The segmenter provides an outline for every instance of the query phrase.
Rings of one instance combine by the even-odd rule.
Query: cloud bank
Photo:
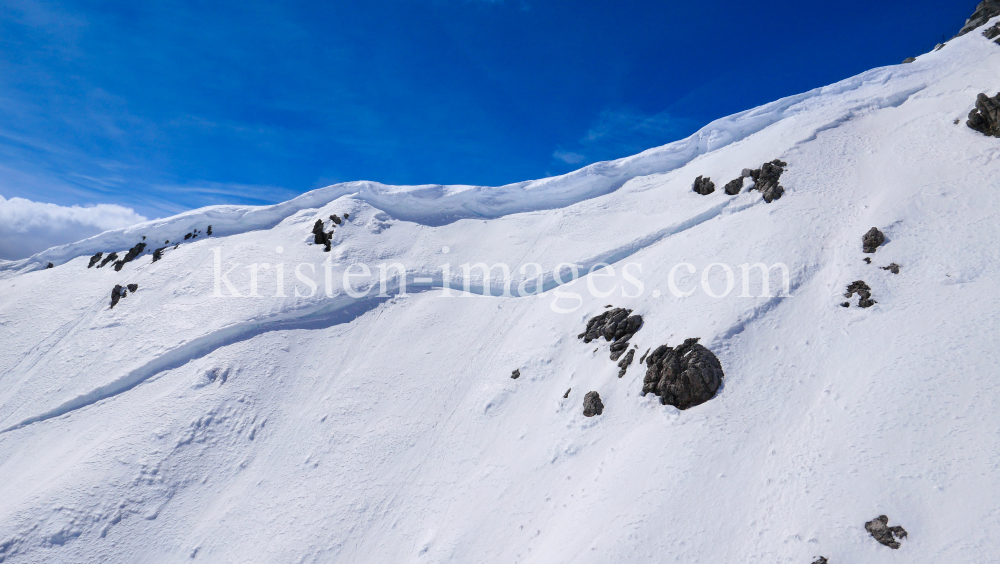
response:
[[[108,230],[129,226],[149,219],[130,208],[112,204],[67,207],[49,203],[43,203],[15,197],[7,199],[0,195],[0,259],[11,260],[25,258],[48,248],[81,240]]]

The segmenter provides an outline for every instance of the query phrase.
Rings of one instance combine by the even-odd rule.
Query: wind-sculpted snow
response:
[[[394,218],[430,226],[438,226],[469,218],[496,218],[512,214],[560,208],[613,192],[633,178],[677,170],[699,157],[745,139],[781,121],[793,118],[821,122],[824,129],[864,112],[900,105],[923,88],[928,77],[919,68],[888,67],[874,70],[830,86],[816,89],[714,121],[688,138],[621,159],[596,163],[564,175],[494,187],[451,185],[393,186],[369,181],[347,182],[311,191],[287,202],[270,206],[212,206],[104,233],[80,242],[53,248],[19,261],[0,261],[0,275],[43,267],[50,261],[58,265],[78,256],[127,249],[144,236],[152,240],[176,240],[193,229],[213,225],[217,236],[269,229],[297,212],[321,207],[344,196],[350,196],[385,212]]]

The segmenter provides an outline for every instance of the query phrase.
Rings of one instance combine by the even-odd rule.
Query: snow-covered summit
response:
[[[884,68],[716,121],[688,139],[558,177],[493,188],[465,186],[392,187],[365,181],[330,186],[271,207],[215,206],[107,233],[0,267],[0,562],[705,562],[982,562],[994,560],[1000,536],[1000,383],[1000,301],[994,288],[1000,276],[1000,142],[964,124],[979,95],[1000,89],[1000,46],[973,31],[908,64]],[[711,399],[681,411],[642,391],[659,346],[692,349],[695,337],[725,373]],[[643,319],[628,327],[627,351],[602,338],[586,343],[577,336],[611,304]],[[760,193],[766,163],[780,162],[781,197],[767,203]],[[696,178],[710,179],[715,189],[692,190]],[[315,222],[331,245],[316,244]],[[770,268],[766,284],[755,264]]]

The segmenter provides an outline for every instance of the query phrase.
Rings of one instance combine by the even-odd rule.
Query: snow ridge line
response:
[[[211,224],[216,235],[223,236],[272,228],[288,217],[302,210],[319,208],[341,197],[352,196],[398,219],[430,226],[440,226],[464,219],[492,219],[512,214],[560,208],[613,192],[633,178],[677,170],[700,156],[745,139],[782,120],[815,110],[811,105],[828,106],[830,97],[857,94],[861,98],[842,115],[827,123],[826,128],[834,127],[862,110],[899,106],[915,93],[924,89],[925,85],[913,86],[876,99],[865,98],[860,91],[873,84],[882,86],[892,78],[908,78],[919,73],[916,69],[887,67],[869,71],[830,86],[819,88],[714,121],[687,138],[622,159],[596,163],[560,176],[493,187],[455,185],[392,186],[370,181],[356,181],[333,185],[308,192],[289,201],[269,206],[211,206],[105,233],[74,243],[52,248],[20,261],[0,261],[0,278],[44,267],[49,262],[59,265],[79,256],[129,248],[143,235],[152,240],[176,238],[178,234]]]
[[[193,339],[153,359],[122,377],[67,401],[43,413],[27,418],[12,426],[0,430],[0,435],[37,423],[65,415],[128,391],[164,371],[179,367],[194,359],[203,357],[215,350],[270,331],[304,329],[319,329],[350,322],[383,303],[399,295],[400,286],[398,278],[387,284],[385,297],[374,296],[355,299],[342,297],[317,308],[304,308],[304,312],[293,311],[268,320],[254,320],[231,325]],[[547,292],[557,287],[571,284],[582,277],[580,273],[588,271],[596,265],[604,263],[613,264],[625,259],[673,235],[685,232],[719,216],[733,201],[728,199],[721,204],[715,205],[693,217],[644,237],[630,244],[583,261],[581,268],[572,274],[570,279],[560,284],[553,273],[543,278],[542,291]],[[407,288],[409,293],[420,293],[444,288],[442,273],[436,273],[430,286]],[[492,297],[502,296],[485,291],[485,284],[470,284],[468,293]],[[525,296],[511,294],[512,298],[536,296],[535,291]],[[450,288],[464,293],[464,289]]]

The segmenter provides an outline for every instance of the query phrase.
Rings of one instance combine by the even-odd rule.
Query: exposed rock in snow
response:
[[[627,353],[618,363],[618,367],[620,368],[618,376],[620,379],[624,376],[629,366],[632,362],[634,357],[635,349],[630,349]]]
[[[102,252],[98,252],[90,258],[88,266],[88,269],[92,267],[102,258],[103,254]]]
[[[46,269],[49,269],[54,267],[54,264],[51,262],[49,262],[46,267]]]
[[[957,37],[961,36],[985,24],[991,19],[1000,14],[1000,0],[983,0],[977,7],[973,15],[969,18],[956,36]]]
[[[701,195],[707,195],[713,193],[715,190],[715,185],[708,177],[698,176],[694,182],[693,187],[693,191]]]
[[[894,274],[899,274],[900,270],[900,266],[896,263],[892,263],[887,266],[881,267],[880,266],[881,269],[892,272]]]
[[[585,396],[583,404],[583,415],[586,417],[592,417],[596,415],[602,415],[604,407],[599,394],[597,391],[590,391]]]
[[[162,258],[162,254],[166,247],[162,247],[155,249],[152,256],[152,262],[156,262]]]
[[[1000,35],[1000,21],[987,29],[983,31],[982,35],[988,39],[992,40],[997,39]],[[1000,40],[996,42],[1000,45]]]
[[[672,405],[682,410],[704,403],[712,398],[722,384],[724,374],[718,358],[709,350],[698,343],[698,338],[685,339],[683,344],[675,348],[664,345],[656,348],[647,359],[647,372],[644,379],[642,394],[652,393],[660,397],[661,403],[665,405]]]
[[[116,271],[120,271],[125,264],[132,261],[142,253],[146,247],[146,243],[140,241],[127,252],[124,258],[115,262],[114,267]]]
[[[991,98],[983,93],[978,94],[974,109],[970,111],[966,125],[972,129],[990,137],[1000,137],[1000,93]]]
[[[630,315],[633,310],[621,308],[614,308],[590,319],[584,332],[577,336],[586,343],[603,336],[606,341],[611,341],[611,360],[617,360],[623,354],[628,347],[628,341],[642,326],[642,317],[638,315]]]
[[[741,176],[729,182],[724,186],[724,190],[727,195],[735,195],[739,194],[743,187],[744,177]]]
[[[339,225],[343,222],[342,221],[337,214],[333,214],[329,216],[331,220],[334,224]]]
[[[844,297],[851,298],[856,293],[860,296],[859,303],[859,307],[865,308],[870,307],[878,302],[871,299],[871,288],[863,281],[860,280],[852,282],[848,287]],[[849,305],[849,302],[845,302]]]
[[[826,557],[820,556],[811,564],[828,564],[828,561]]]
[[[118,303],[120,299],[126,295],[127,291],[123,286],[116,284],[113,289],[111,293],[111,303],[110,308],[113,309]]]
[[[101,268],[110,262],[115,260],[119,257],[116,252],[112,252],[103,259],[97,268]]]
[[[572,388],[568,388],[570,389],[567,389],[563,396],[564,399],[567,399],[570,393]]]
[[[512,371],[511,378],[513,379],[517,379],[519,378],[521,374],[519,369],[516,369]]]
[[[206,234],[210,236],[213,234],[212,229],[212,225],[208,225],[206,232]]]
[[[908,64],[912,63],[916,61],[916,58],[914,57],[908,57],[902,61],[902,64]]]
[[[888,516],[882,515],[870,521],[865,523],[865,529],[880,543],[893,549],[897,549],[901,546],[897,539],[907,538],[907,532],[900,526],[895,526],[891,527],[887,526],[888,520]]]
[[[324,252],[331,252],[333,231],[325,232],[324,227],[323,219],[317,219],[314,225],[312,232],[314,235],[314,243],[324,245]]]
[[[875,227],[872,227],[869,231],[864,234],[862,239],[863,245],[863,253],[875,253],[878,247],[882,245],[885,241],[885,237],[883,233]]]
[[[784,189],[779,183],[780,177],[788,163],[776,159],[768,163],[763,164],[759,169],[744,171],[749,172],[749,176],[754,180],[755,184],[749,190],[757,190],[761,192],[765,202],[770,203],[783,195]]]

